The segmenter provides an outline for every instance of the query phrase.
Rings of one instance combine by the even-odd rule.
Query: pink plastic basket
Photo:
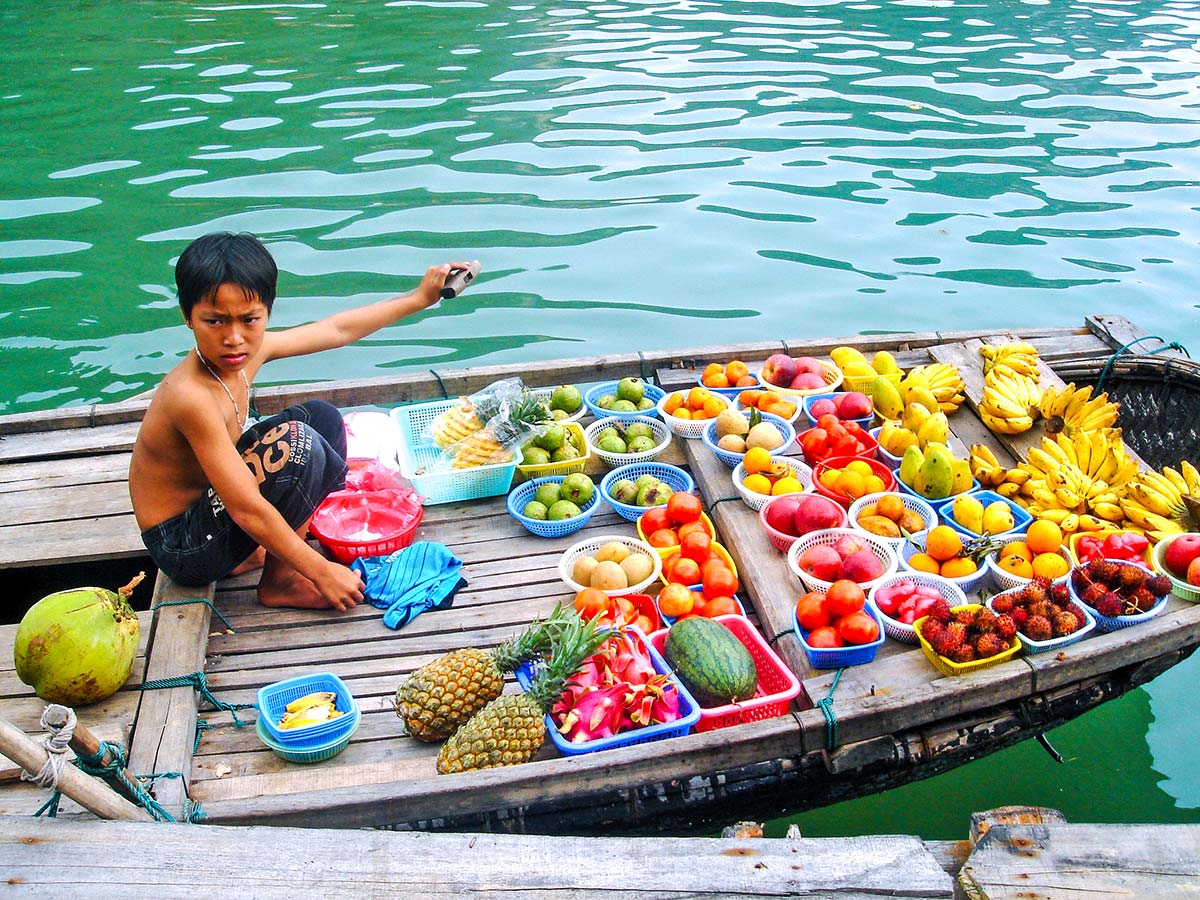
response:
[[[411,544],[423,516],[423,506],[396,489],[366,492],[343,491],[330,494],[314,514],[310,523],[310,530],[320,543],[340,562],[348,564],[361,557],[386,556]]]
[[[710,708],[700,707],[700,717],[695,727],[697,733],[786,715],[791,701],[800,693],[800,682],[769,646],[746,616],[726,615],[713,618],[726,626],[750,653],[754,661],[758,677],[757,689],[754,697],[746,701]],[[669,629],[660,629],[649,636],[650,644],[662,655]]]

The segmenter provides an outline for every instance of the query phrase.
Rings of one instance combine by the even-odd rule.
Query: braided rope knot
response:
[[[826,749],[832,751],[838,747],[838,722],[833,710],[833,695],[846,667],[841,667],[836,673],[827,695],[815,704],[822,712],[826,721]]]
[[[77,718],[73,710],[68,707],[62,707],[68,712],[62,724],[56,725],[47,722],[47,714],[51,707],[47,707],[41,718],[41,726],[49,732],[42,739],[42,744],[47,753],[47,759],[38,773],[34,774],[22,771],[20,779],[34,783],[43,788],[57,790],[63,768],[66,764],[66,753],[77,723]]]

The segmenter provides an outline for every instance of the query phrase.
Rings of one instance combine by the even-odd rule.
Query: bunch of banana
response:
[[[1128,520],[1143,529],[1148,535],[1157,540],[1178,533],[1197,530],[1197,514],[1200,503],[1200,473],[1190,462],[1183,460],[1178,471],[1168,466],[1163,468],[1162,472],[1142,471],[1126,484],[1120,505]]]
[[[923,388],[928,391],[940,411],[949,414],[955,412],[965,399],[965,386],[956,366],[946,363],[936,362],[916,367],[909,371],[901,383],[901,389],[905,391],[910,387]],[[925,398],[917,396],[912,398],[928,405]]]
[[[290,702],[286,707],[277,727],[283,730],[290,730],[334,719],[345,714],[335,707],[335,693],[326,691],[311,693]]]
[[[1003,434],[1018,434],[1030,429],[1036,416],[1040,415],[1039,407],[1041,394],[1036,377],[1021,375],[1006,367],[994,367],[984,376],[984,391],[977,408],[981,419],[992,432]]]
[[[1013,374],[1032,378],[1036,381],[1040,377],[1038,364],[1039,356],[1037,349],[1029,343],[1020,341],[1001,344],[985,344],[980,347],[980,353],[984,358],[984,369],[985,375],[994,370],[1008,370]]]
[[[435,442],[440,449],[444,449],[462,440],[485,426],[477,414],[475,406],[466,396],[459,398],[458,403],[438,415],[430,425],[430,431]]]
[[[1119,404],[1108,400],[1107,392],[1092,397],[1092,386],[1077,388],[1073,382],[1061,388],[1050,386],[1043,393],[1039,407],[1042,415],[1046,420],[1046,431],[1052,434],[1062,431],[1069,435],[1078,430],[1093,430],[1113,427],[1117,421]]]
[[[1126,454],[1119,429],[1103,429],[1090,432],[1077,431],[1072,435],[1043,436],[1040,446],[1030,447],[1026,460],[1017,467],[1030,474],[1012,498],[1040,517],[1055,521],[1064,531],[1095,530],[1122,522],[1126,515],[1121,502],[1128,484],[1137,474],[1137,460]]]

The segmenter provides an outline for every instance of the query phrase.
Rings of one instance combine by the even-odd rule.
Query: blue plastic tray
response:
[[[899,476],[898,467],[895,476],[896,485],[898,489],[902,491],[917,497],[923,500],[936,510],[940,510],[941,507],[952,502],[960,494],[955,494],[945,498],[935,499],[926,498],[905,483]],[[977,493],[981,488],[981,484],[977,479],[973,479],[972,486],[968,491],[960,493]]]
[[[1007,504],[1013,512],[1014,528],[990,537],[1000,538],[1024,534],[1034,517],[1027,511],[1011,500],[991,490],[977,490],[970,493],[986,507],[997,500]],[[965,537],[974,538],[981,536],[979,532],[973,531],[961,525],[953,518],[952,511],[953,498],[950,503],[942,503],[937,509],[941,521]]]
[[[572,743],[564,738],[550,715],[545,716],[546,728],[551,740],[560,752],[566,755],[576,755],[660,740],[688,734],[700,719],[700,707],[687,689],[671,674],[669,684],[678,692],[680,718],[675,721],[636,729],[611,737],[579,743]],[[670,666],[640,630],[630,625],[626,630],[625,640],[638,640],[647,651],[657,673],[672,673]],[[525,662],[513,673],[522,689],[527,690],[536,673],[535,669],[541,663]]]
[[[266,685],[259,690],[257,700],[259,719],[269,737],[290,749],[303,749],[317,747],[328,742],[341,733],[347,733],[356,728],[361,713],[345,682],[333,673],[323,672],[304,675]],[[295,729],[279,729],[277,724],[284,714],[289,703],[310,693],[318,691],[329,691],[335,694],[334,706],[345,715],[316,724]]]

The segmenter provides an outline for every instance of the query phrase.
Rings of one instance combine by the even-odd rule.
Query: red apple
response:
[[[835,401],[840,419],[858,419],[873,415],[873,404],[870,397],[860,392],[853,391],[837,394]]]
[[[878,578],[884,573],[884,565],[871,549],[862,549],[851,554],[841,561],[838,577],[851,580],[861,584]]]
[[[799,536],[800,532],[796,529],[795,520],[796,513],[801,504],[800,499],[801,495],[795,494],[786,494],[771,500],[765,507],[763,514],[764,519],[770,527],[784,534],[792,536]]]
[[[844,512],[840,506],[828,498],[813,494],[796,495],[799,504],[794,513],[794,525],[795,533],[801,535],[817,530],[837,527],[844,521]]]
[[[814,545],[801,553],[798,560],[798,564],[802,571],[819,580],[831,582],[837,580],[839,571],[844,563],[834,548],[827,545]]]
[[[788,387],[797,375],[798,369],[795,361],[790,355],[782,353],[771,354],[765,361],[762,370],[762,378],[773,386]]]
[[[1200,586],[1200,556],[1190,562],[1186,572],[1186,580],[1189,585]]]
[[[825,368],[821,361],[811,356],[801,356],[793,359],[796,366],[796,374],[811,373],[820,376],[823,384],[824,380]]]
[[[1178,536],[1167,546],[1164,556],[1164,561],[1167,568],[1178,578],[1186,578],[1192,561],[1200,557],[1200,533],[1186,533]]]
[[[790,383],[786,385],[789,389],[796,390],[808,390],[826,387],[826,382],[823,376],[809,372],[805,372],[794,376]],[[785,386],[781,384],[778,386]]]
[[[820,397],[811,402],[809,408],[809,412],[814,421],[825,415],[838,416],[838,407],[834,399],[827,397]]]

